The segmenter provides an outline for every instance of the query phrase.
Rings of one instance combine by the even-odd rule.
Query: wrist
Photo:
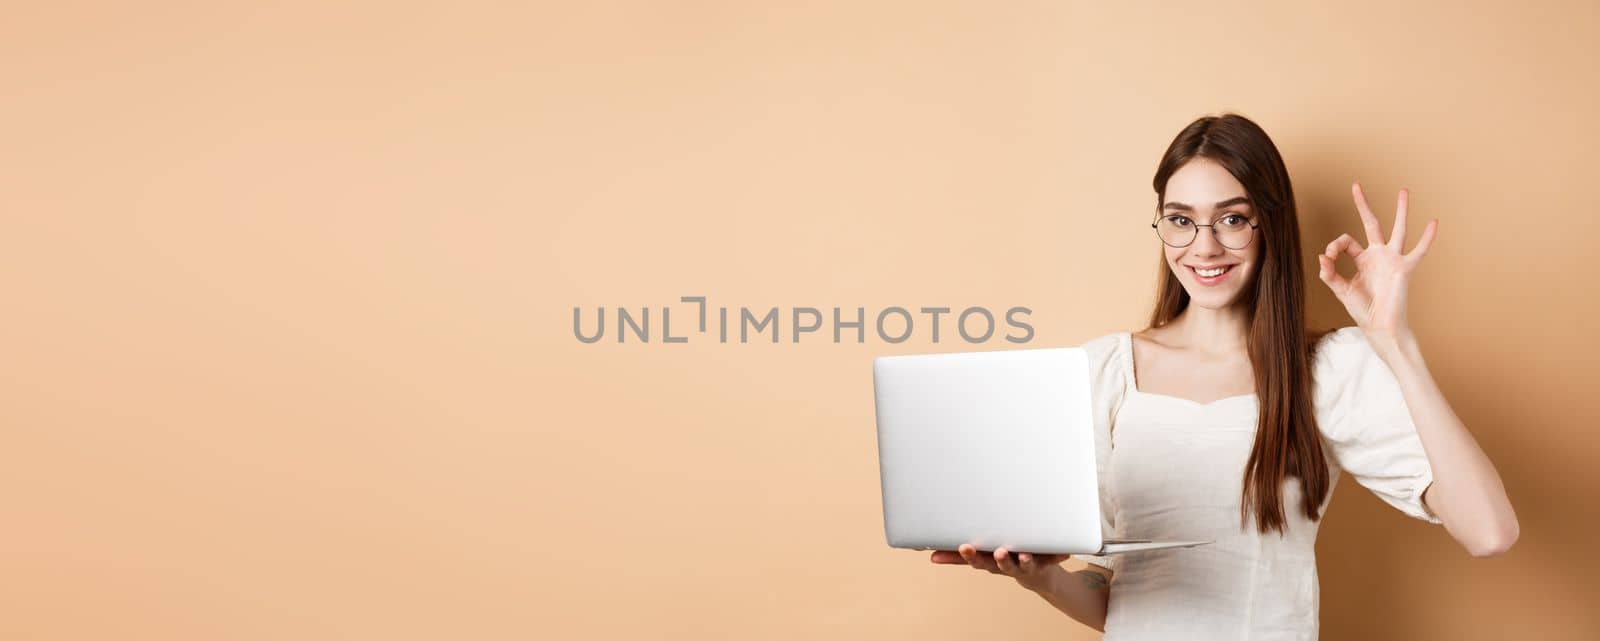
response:
[[[1046,567],[1036,572],[1034,577],[1025,580],[1023,577],[1017,577],[1017,582],[1025,588],[1042,596],[1047,596],[1057,591],[1056,587],[1061,579],[1067,575],[1066,571],[1058,563]]]
[[[1392,368],[1402,364],[1419,364],[1423,361],[1416,335],[1407,328],[1395,331],[1368,335],[1368,339],[1375,352]]]

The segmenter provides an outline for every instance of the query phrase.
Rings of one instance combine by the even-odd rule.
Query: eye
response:
[[[1225,226],[1239,228],[1248,225],[1248,219],[1242,215],[1236,214],[1229,214],[1223,218],[1221,222]]]
[[[1192,222],[1187,217],[1179,215],[1168,215],[1165,219],[1168,224],[1178,227],[1183,227],[1188,225]]]

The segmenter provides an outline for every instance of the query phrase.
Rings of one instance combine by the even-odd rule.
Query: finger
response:
[[[930,560],[932,563],[941,564],[960,564],[964,565],[968,563],[958,552],[946,550],[938,550],[931,553]]]
[[[1324,254],[1336,262],[1340,253],[1346,253],[1354,258],[1358,258],[1364,251],[1358,241],[1348,234],[1343,234],[1327,245]]]
[[[1382,234],[1378,220],[1369,207],[1359,182],[1354,182],[1352,188],[1352,193],[1368,238],[1368,245],[1382,244]]]
[[[1004,546],[996,549],[993,555],[997,566],[1000,570],[1006,574],[1015,574],[1018,569],[1015,560]]]
[[[1017,555],[1019,568],[1024,572],[1036,572],[1053,565],[1059,564],[1070,558],[1071,554],[1040,554],[1022,553]]]
[[[1341,295],[1348,286],[1348,282],[1342,275],[1337,272],[1334,260],[1325,254],[1319,254],[1318,258],[1320,266],[1319,277],[1337,294]]]
[[[969,544],[963,544],[959,549],[960,554],[967,563],[974,568],[995,571],[993,560],[986,555],[978,552],[975,547]]]
[[[1432,219],[1424,229],[1417,245],[1410,254],[1405,255],[1405,260],[1408,265],[1414,266],[1424,257],[1431,246],[1435,236],[1439,221],[1438,219]]]
[[[1398,252],[1403,250],[1406,234],[1408,199],[1408,189],[1401,189],[1397,198],[1397,206],[1394,226],[1389,244]]]

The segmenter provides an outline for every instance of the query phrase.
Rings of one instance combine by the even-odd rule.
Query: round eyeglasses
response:
[[[1199,228],[1206,227],[1212,228],[1215,237],[1223,247],[1236,250],[1246,248],[1253,239],[1254,233],[1259,224],[1239,214],[1229,214],[1210,225],[1196,224],[1186,216],[1173,214],[1164,216],[1152,224],[1162,242],[1169,246],[1176,248],[1186,247],[1196,239]]]

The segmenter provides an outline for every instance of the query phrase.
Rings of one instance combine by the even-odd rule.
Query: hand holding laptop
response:
[[[968,565],[975,569],[985,570],[991,573],[1010,576],[1025,588],[1037,591],[1044,589],[1048,578],[1048,569],[1061,563],[1070,558],[1071,554],[1052,554],[1036,555],[1025,552],[1014,555],[1003,546],[992,553],[979,552],[971,543],[960,545],[958,551],[933,551],[930,560],[935,564]]]

